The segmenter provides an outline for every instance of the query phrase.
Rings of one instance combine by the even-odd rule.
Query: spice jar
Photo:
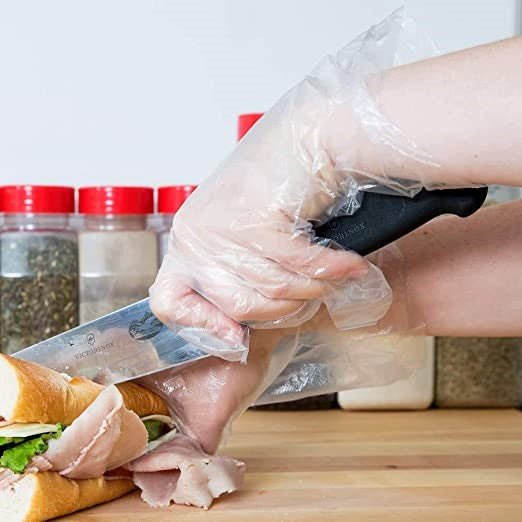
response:
[[[172,223],[175,214],[190,195],[197,187],[196,185],[181,185],[177,186],[166,186],[158,188],[158,203],[159,225],[159,261],[160,265],[167,252],[169,236]]]
[[[518,407],[522,401],[522,338],[440,337],[436,339],[437,367],[435,402],[438,407]],[[521,191],[517,188],[494,185],[490,186],[485,206],[519,199]]]
[[[237,141],[240,141],[243,137],[254,125],[263,115],[265,113],[246,113],[238,116],[237,129]]]
[[[145,298],[156,276],[158,261],[158,245],[156,233],[147,227],[147,217],[153,210],[153,189],[146,187],[121,187],[102,186],[79,188],[79,209],[82,219],[79,235],[80,297],[80,322],[84,323]]]
[[[399,337],[389,334],[368,339],[367,348],[370,352],[374,347],[377,351],[384,349],[390,353],[398,352],[409,358],[419,359],[419,367],[408,376],[391,384],[347,390],[338,393],[338,401],[342,409],[349,410],[421,410],[429,408],[434,398],[435,350],[433,337],[415,336],[405,336]]]
[[[78,251],[76,234],[69,226],[69,215],[74,212],[74,189],[70,187],[20,185],[0,187],[2,204],[3,220],[0,230],[0,352],[10,354],[78,325]]]
[[[286,411],[307,410],[319,410],[335,408],[337,407],[336,393],[322,395],[303,398],[298,400],[275,403],[252,407],[253,409],[264,410]],[[263,113],[246,113],[238,116],[237,127],[237,141],[240,141],[263,115]]]

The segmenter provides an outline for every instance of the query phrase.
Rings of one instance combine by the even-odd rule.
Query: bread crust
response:
[[[0,520],[8,522],[39,522],[65,515],[120,497],[137,488],[130,479],[121,479],[107,480],[103,478],[79,480],[66,479],[57,473],[49,471],[44,472],[28,474],[13,485],[0,491]]]
[[[6,421],[24,423],[34,422],[50,424],[61,423],[69,426],[96,398],[105,387],[82,377],[68,379],[62,374],[33,362],[17,359],[0,353],[0,387],[3,391],[0,395],[0,414]],[[125,383],[117,386],[123,396],[126,407],[136,412],[140,417],[152,414],[168,414],[168,410],[162,399],[150,391],[134,383]]]
[[[142,417],[154,414],[169,415],[168,409],[164,402],[160,397],[149,390],[137,384],[130,382],[128,382],[116,385],[123,397],[125,405],[127,408],[135,412],[138,416]]]

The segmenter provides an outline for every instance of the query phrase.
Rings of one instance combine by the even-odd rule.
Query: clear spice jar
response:
[[[159,261],[160,265],[167,252],[169,236],[174,216],[181,207],[185,201],[197,187],[196,185],[177,185],[175,186],[166,186],[158,188],[158,221]]]
[[[10,354],[78,325],[78,250],[76,233],[69,227],[69,215],[74,212],[74,189],[70,187],[17,185],[0,187],[3,217],[0,233],[0,352]]]
[[[338,400],[340,407],[346,410],[422,410],[430,407],[434,399],[435,359],[435,343],[433,337],[415,336],[403,336],[399,337],[389,334],[368,339],[367,348],[370,352],[373,347],[378,350],[384,349],[389,353],[399,352],[404,357],[415,359],[423,362],[408,376],[391,384],[346,390],[338,393]]]
[[[158,264],[158,247],[157,234],[147,226],[147,216],[153,212],[153,189],[148,187],[119,187],[101,186],[79,188],[79,211],[81,215],[81,228],[78,235],[79,242],[80,292],[80,322],[84,323],[145,298],[156,276]]]
[[[435,404],[440,407],[518,407],[522,402],[522,338],[440,337],[436,339],[436,381]],[[489,187],[489,192],[485,205],[491,205],[520,199],[520,189],[512,187],[494,185]]]
[[[302,410],[322,410],[336,408],[337,404],[336,393],[322,395],[303,398],[298,400],[275,403],[252,407],[253,409],[264,410],[285,411],[289,410],[293,411]],[[239,115],[237,122],[237,141],[240,141],[263,115],[263,113],[247,113]]]

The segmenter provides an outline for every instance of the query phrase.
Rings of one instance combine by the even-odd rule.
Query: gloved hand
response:
[[[370,359],[360,379],[351,379],[350,386],[374,384],[370,376],[373,358],[364,349],[369,337],[393,331],[397,323],[397,313],[407,316],[407,310],[396,306],[393,315],[385,317],[392,303],[391,289],[379,268],[352,252],[347,252],[314,237],[312,223],[322,223],[333,216],[358,211],[358,191],[372,187],[412,196],[428,183],[415,170],[438,170],[438,164],[379,110],[379,89],[381,74],[387,68],[434,54],[433,46],[417,32],[412,21],[400,10],[337,53],[324,59],[312,74],[287,93],[248,133],[225,162],[193,193],[174,219],[167,256],[150,291],[151,309],[164,323],[223,359],[212,357],[180,370],[171,370],[146,378],[142,383],[167,397],[182,429],[199,438],[207,452],[214,451],[228,423],[269,388],[279,397],[284,388],[295,398],[307,393],[306,382],[313,368],[325,368],[323,384],[311,386],[316,394],[348,387],[342,375],[342,364],[360,368]],[[245,360],[248,342],[244,324],[252,326],[251,353],[246,365],[225,360]],[[400,356],[398,366],[387,374],[402,377],[410,370]],[[387,354],[379,360],[381,369],[392,363],[393,355]],[[283,374],[297,353],[300,367]],[[216,346],[207,332],[222,340]],[[321,314],[313,318],[324,303]]]
[[[372,261],[382,269],[393,285],[397,298],[387,315],[375,325],[347,331],[337,330],[324,307],[310,320],[300,326],[292,328],[252,330],[250,352],[247,364],[232,362],[216,357],[210,357],[180,370],[175,368],[143,378],[138,383],[162,395],[170,406],[178,427],[201,443],[206,452],[214,453],[234,419],[256,401],[259,405],[345,389],[386,384],[407,377],[425,364],[424,354],[401,342],[401,336],[406,333],[422,334],[422,326],[412,316],[405,294],[408,284],[406,271],[401,270],[401,255],[393,245],[372,256]],[[383,342],[383,334],[395,333]]]
[[[260,132],[246,138],[212,178],[201,185],[176,216],[171,232],[168,252],[151,292],[151,306],[155,314],[168,325],[201,327],[214,332],[234,345],[243,343],[243,332],[238,323],[246,323],[257,328],[292,326],[302,323],[315,314],[321,302],[338,293],[349,304],[356,280],[359,292],[364,293],[366,286],[376,287],[379,297],[388,298],[389,290],[379,273],[357,254],[327,247],[326,243],[314,243],[310,221],[320,221],[328,215],[344,190],[334,186],[334,174],[324,166],[313,176],[312,154],[302,151],[300,158],[292,156],[295,138],[289,130],[296,125],[276,110],[263,119]]]
[[[404,156],[417,163],[437,164],[379,112],[377,101],[379,73],[385,68],[410,58],[419,37],[411,32],[411,21],[402,13],[396,13],[338,53],[323,60],[313,73],[286,94],[244,137],[233,152],[191,196],[176,215],[172,227],[168,252],[150,292],[152,310],[167,326],[200,328],[215,333],[233,347],[247,344],[241,322],[257,328],[289,327],[299,325],[311,318],[324,302],[336,327],[344,329],[373,324],[385,314],[391,302],[391,291],[380,271],[355,253],[337,249],[326,241],[316,242],[311,223],[323,223],[335,214],[356,212],[358,190],[372,186],[413,195],[424,185],[404,168]]]

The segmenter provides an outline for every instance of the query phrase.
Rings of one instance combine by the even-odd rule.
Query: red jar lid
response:
[[[93,187],[83,187],[79,189],[79,213],[84,214],[110,215],[117,214],[121,215],[124,214],[149,214],[153,213],[153,189],[149,187],[109,186],[97,186]]]
[[[239,115],[238,120],[237,140],[239,141],[250,129],[263,115],[263,113],[248,113]]]
[[[166,186],[158,188],[158,212],[170,214],[176,213],[185,201],[197,187],[197,185],[179,185],[177,186]]]
[[[0,188],[0,200],[1,210],[6,213],[73,213],[75,208],[74,193],[74,187],[58,186],[18,185],[9,185]]]

